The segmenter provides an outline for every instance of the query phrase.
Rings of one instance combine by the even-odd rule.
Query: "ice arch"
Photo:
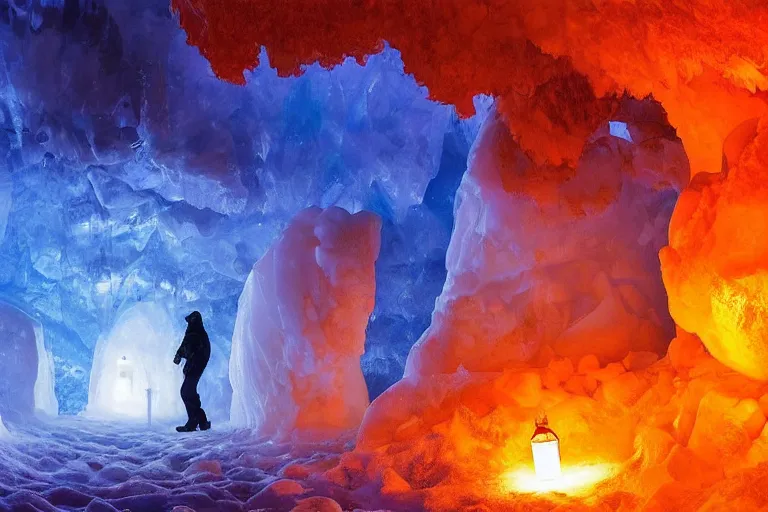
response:
[[[0,373],[0,415],[7,419],[19,419],[31,415],[36,409],[52,415],[58,414],[58,405],[54,391],[53,359],[45,347],[43,332],[41,324],[11,304],[0,302],[0,361],[3,361],[3,369]]]
[[[271,249],[253,267],[240,298],[232,345],[230,369],[233,397],[231,417],[233,424],[254,427],[260,434],[281,437],[315,438],[358,426],[368,404],[368,396],[360,365],[360,358],[364,351],[365,328],[373,307],[375,290],[374,265],[380,249],[380,219],[367,211],[352,215],[336,206],[324,210],[314,207],[300,212]]]
[[[147,416],[147,388],[152,390],[152,417],[160,420],[184,417],[184,408],[178,394],[183,378],[181,366],[175,366],[172,361],[183,334],[181,330],[175,327],[167,310],[161,303],[139,303],[122,313],[109,333],[99,339],[96,346],[89,388],[89,397],[85,415],[94,417],[144,420]]]

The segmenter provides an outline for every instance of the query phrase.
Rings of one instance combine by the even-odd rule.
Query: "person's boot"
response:
[[[176,431],[181,433],[182,432],[192,432],[196,430],[197,426],[198,425],[190,421],[188,421],[185,425],[176,427]]]
[[[200,409],[199,418],[199,427],[201,431],[205,431],[210,429],[211,427],[211,423],[207,418],[205,411],[202,409]]]

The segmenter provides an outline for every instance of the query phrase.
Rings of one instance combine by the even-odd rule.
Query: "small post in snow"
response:
[[[146,390],[147,394],[147,418],[148,426],[151,427],[152,415],[151,417],[152,399],[152,390],[153,389],[149,388]]]

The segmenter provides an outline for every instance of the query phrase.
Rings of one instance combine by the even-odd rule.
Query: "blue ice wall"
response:
[[[93,347],[122,311],[141,300],[166,304],[182,327],[184,314],[193,309],[202,311],[213,340],[227,358],[238,297],[247,272],[297,211],[311,205],[338,205],[353,211],[369,208],[384,216],[382,255],[377,265],[377,305],[369,327],[363,370],[374,397],[400,377],[407,350],[424,329],[445,278],[444,257],[452,224],[452,200],[480,119],[458,121],[452,108],[427,101],[427,91],[404,74],[398,52],[388,48],[361,66],[350,60],[330,71],[312,65],[302,77],[279,79],[266,58],[242,88],[218,81],[196,49],[188,47],[166,1],[0,0],[0,273],[0,297],[41,320],[56,362],[56,390],[62,413],[77,413],[85,404]],[[215,375],[211,385],[228,388],[227,375]]]
[[[466,168],[468,153],[491,103],[490,97],[478,97],[475,102],[477,114],[472,120],[460,120],[454,116],[450,128],[444,135],[438,173],[429,182],[421,201],[409,207],[404,217],[398,219],[389,207],[390,203],[374,185],[365,208],[382,215],[382,242],[380,254],[376,264],[376,301],[366,334],[366,349],[361,363],[372,400],[402,377],[409,350],[429,325],[436,298],[442,290],[446,277],[445,257],[453,226],[454,197]]]

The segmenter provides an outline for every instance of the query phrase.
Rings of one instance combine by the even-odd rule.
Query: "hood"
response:
[[[186,316],[185,319],[187,323],[191,326],[195,325],[199,325],[202,326],[202,318],[201,314],[197,311],[193,311],[193,312]]]

